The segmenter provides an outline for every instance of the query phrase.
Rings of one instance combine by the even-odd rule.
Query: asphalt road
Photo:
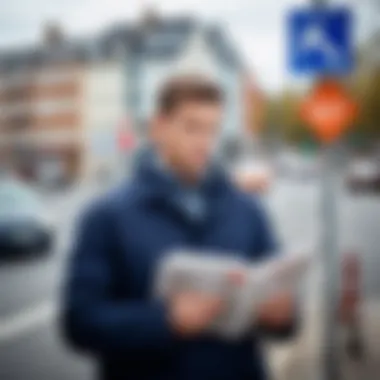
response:
[[[90,361],[71,352],[65,348],[58,334],[56,320],[58,306],[58,298],[73,229],[75,217],[84,204],[98,192],[91,185],[46,198],[46,206],[56,215],[58,230],[58,242],[50,257],[14,262],[0,262],[0,380],[42,380],[46,379],[63,380],[82,380],[90,378],[93,368]],[[366,196],[352,197],[339,188],[339,238],[342,251],[356,251],[361,255],[364,274],[363,290],[366,298],[380,299],[380,278],[377,271],[380,266],[380,197]],[[319,234],[319,188],[317,180],[306,183],[282,180],[276,183],[267,198],[268,205],[280,237],[285,244],[317,242]]]

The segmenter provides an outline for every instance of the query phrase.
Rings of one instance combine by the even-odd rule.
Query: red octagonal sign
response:
[[[332,80],[325,80],[317,83],[311,92],[301,105],[301,117],[311,128],[322,142],[329,143],[335,141],[346,131],[355,119],[357,112],[357,105],[351,98],[340,83]]]

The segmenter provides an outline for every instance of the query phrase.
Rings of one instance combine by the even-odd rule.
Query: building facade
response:
[[[0,52],[0,149],[3,160],[7,159],[27,179],[68,182],[93,177],[98,172],[119,170],[126,156],[119,144],[120,133],[131,133],[139,140],[145,137],[154,108],[157,92],[164,80],[172,75],[184,73],[197,73],[210,77],[219,83],[225,92],[227,99],[220,148],[244,141],[247,106],[245,86],[246,72],[234,47],[220,27],[213,25],[205,25],[192,18],[183,17],[163,18],[150,14],[137,23],[114,25],[90,38],[79,40],[68,39],[56,26],[49,26],[40,45],[21,50]]]
[[[68,176],[75,176],[80,153],[80,130],[81,118],[80,111],[77,105],[80,101],[82,96],[81,81],[82,69],[79,65],[69,64],[39,68],[27,67],[12,68],[12,73],[6,72],[0,76],[0,109],[1,143],[3,150],[7,151],[9,160],[23,176],[30,179],[41,176],[49,171],[59,173],[66,172]]]
[[[124,102],[125,71],[120,59],[120,52],[110,49],[97,39],[79,42],[67,40],[61,37],[24,51],[6,52],[0,55],[0,146],[3,160],[26,179],[52,183],[63,184],[92,176],[97,167],[114,166],[118,156],[116,134],[116,128],[124,113],[125,101]]]

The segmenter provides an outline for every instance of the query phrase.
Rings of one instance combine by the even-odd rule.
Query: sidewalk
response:
[[[320,276],[313,276],[309,301],[305,309],[305,319],[303,323],[303,331],[296,340],[290,343],[279,346],[274,346],[269,348],[271,366],[274,380],[319,380],[320,356],[322,344],[321,337],[321,327],[320,319],[321,312],[320,307],[321,303],[320,284]],[[361,325],[363,330],[365,349],[365,355],[362,361],[355,362],[349,359],[345,353],[343,345],[340,354],[340,366],[342,373],[342,380],[378,380],[380,373],[380,300],[367,300],[362,305],[361,312],[362,320]]]
[[[340,354],[340,366],[342,373],[342,380],[377,380],[380,373],[380,301],[367,303],[363,308],[363,319],[362,323],[365,345],[365,355],[362,361],[354,361],[349,358],[342,347]],[[319,355],[321,344],[319,337],[315,336],[310,339],[301,340],[298,344],[294,346],[291,353],[288,357],[287,362],[284,362],[280,373],[277,373],[277,379],[286,380],[308,380],[318,378]]]

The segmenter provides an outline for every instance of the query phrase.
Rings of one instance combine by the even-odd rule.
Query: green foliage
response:
[[[359,105],[359,114],[355,128],[355,134],[359,136],[361,135],[365,138],[380,138],[380,68],[372,72],[368,72],[366,76],[357,78],[354,87]]]
[[[299,111],[301,99],[300,95],[291,90],[286,90],[280,95],[269,100],[269,103],[267,108],[266,119],[267,132],[271,135],[291,143],[299,143],[305,141],[312,141],[313,139],[311,132],[303,122],[300,117]]]

